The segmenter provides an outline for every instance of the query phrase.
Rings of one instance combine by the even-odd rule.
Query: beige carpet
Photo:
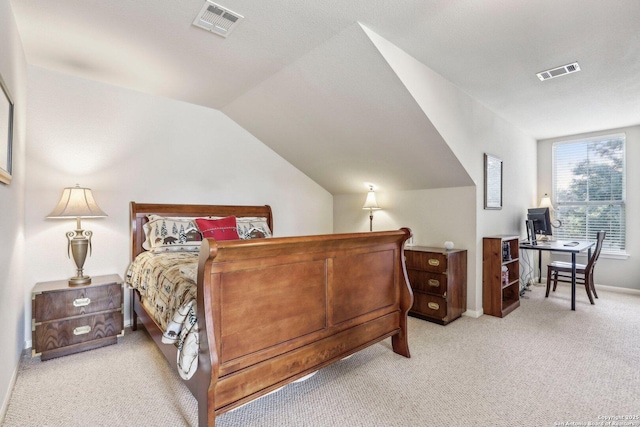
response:
[[[605,425],[605,416],[640,416],[640,296],[601,291],[595,306],[590,306],[583,289],[578,289],[577,312],[570,312],[569,288],[562,287],[550,298],[544,299],[544,288],[534,287],[518,309],[503,319],[486,316],[476,319],[464,317],[445,327],[410,318],[410,343],[412,358],[406,359],[391,352],[389,340],[365,349],[354,356],[324,369],[307,381],[290,385],[277,392],[217,418],[216,426],[508,426]],[[118,345],[44,362],[24,357],[3,426],[196,426],[196,401],[166,364],[145,332],[141,331],[126,334]],[[640,419],[631,424],[617,424],[640,426]]]

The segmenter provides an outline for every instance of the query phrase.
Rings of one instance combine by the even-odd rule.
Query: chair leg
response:
[[[558,281],[557,279],[558,273],[557,271],[554,271],[553,276],[553,280],[554,282],[553,287],[553,291],[555,292],[557,287]]]
[[[591,275],[586,275],[584,278],[584,284],[586,292],[591,304],[593,305],[595,304],[591,291],[591,287],[592,283]]]
[[[546,291],[545,298],[549,296],[551,279],[551,274],[552,274],[550,265],[549,267],[548,265],[547,277],[546,286]]]
[[[586,281],[585,284],[585,289],[586,291],[591,304],[594,305],[595,303],[593,297],[591,293],[590,285],[588,281]]]
[[[597,291],[596,293],[595,285],[593,277],[593,275],[590,276],[590,281],[591,289],[595,298],[598,298]]]

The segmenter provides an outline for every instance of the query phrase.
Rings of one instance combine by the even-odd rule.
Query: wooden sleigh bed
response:
[[[199,331],[198,369],[186,383],[198,402],[199,427],[214,426],[216,416],[275,390],[391,336],[393,352],[410,358],[407,335],[407,313],[414,301],[404,265],[403,246],[411,234],[409,229],[396,231],[227,241],[203,240],[199,254],[197,278],[197,319]],[[271,207],[267,206],[237,206],[140,204],[131,202],[132,260],[143,251],[143,226],[149,213],[169,217],[207,217],[212,216],[265,217],[273,230]],[[134,289],[132,303],[132,330],[140,320],[172,366],[176,367],[176,346],[161,343],[162,331],[140,301],[140,294]]]

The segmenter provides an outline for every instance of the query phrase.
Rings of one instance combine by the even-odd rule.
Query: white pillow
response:
[[[238,236],[243,240],[259,238],[268,238],[273,237],[268,225],[267,219],[263,217],[236,217]]]
[[[201,237],[193,219],[186,217],[163,217],[159,215],[151,214],[147,216],[149,220],[143,227],[145,234],[145,240],[141,246],[145,249],[154,252],[177,251],[199,251],[201,243]]]

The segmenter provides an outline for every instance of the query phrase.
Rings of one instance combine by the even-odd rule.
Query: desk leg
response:
[[[571,311],[575,311],[576,286],[576,253],[572,251],[572,272],[571,293]]]
[[[541,265],[542,251],[538,251],[539,255],[538,260],[538,268],[539,274],[538,283],[541,283]]]

